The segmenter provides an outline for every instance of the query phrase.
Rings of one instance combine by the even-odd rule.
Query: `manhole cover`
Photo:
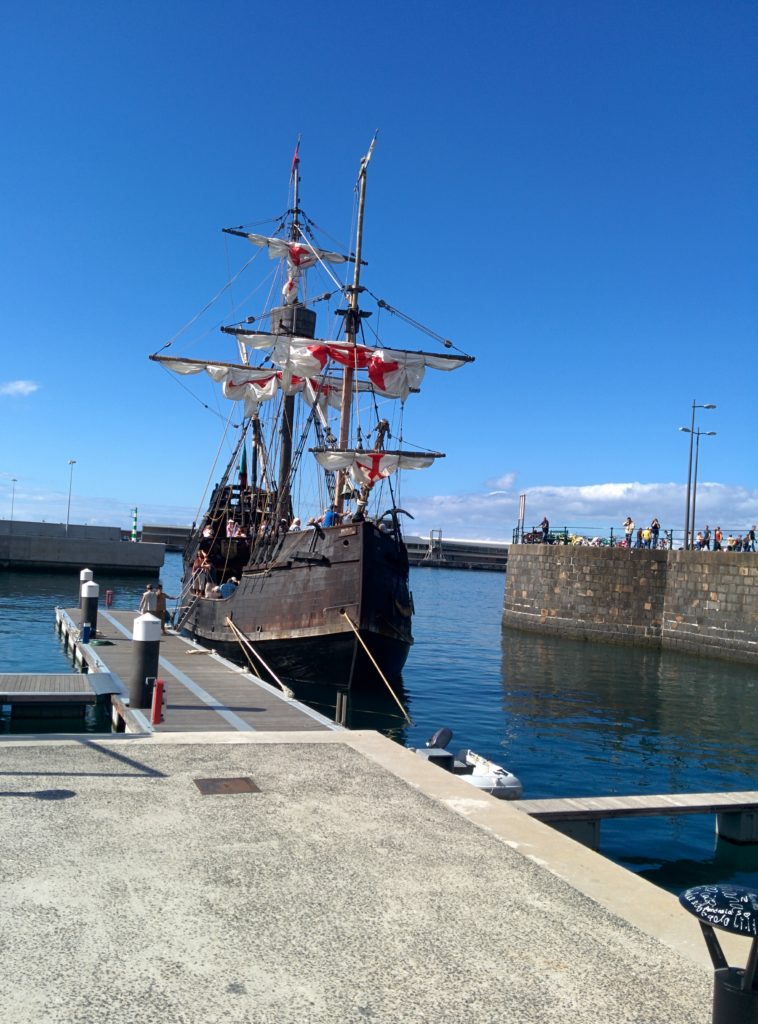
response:
[[[201,795],[218,795],[248,793],[256,793],[261,791],[250,777],[236,777],[234,778],[222,778],[194,779],[195,783],[200,791]]]

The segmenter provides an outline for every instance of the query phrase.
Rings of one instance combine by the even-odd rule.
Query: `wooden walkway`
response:
[[[758,791],[611,797],[520,800],[512,804],[520,810],[539,820],[550,823],[664,815],[720,813],[749,811],[758,809]]]
[[[669,816],[685,814],[716,814],[716,833],[721,837],[740,844],[758,844],[758,791],[742,791],[692,794],[667,794],[611,797],[549,799],[514,801],[511,805],[532,817],[549,824],[570,837],[593,849],[598,849],[600,840],[600,824],[602,820],[651,816]]]
[[[152,728],[161,732],[250,731],[308,731],[340,728],[335,723],[236,665],[181,636],[170,633],[161,638],[159,676],[165,681],[167,706],[164,721]],[[126,694],[132,667],[132,630],[136,612],[107,610],[100,608],[98,612],[97,640],[105,643],[84,645],[77,642],[77,650],[92,672],[108,672],[119,678]],[[58,622],[64,632],[73,632],[81,615],[79,609],[57,610]],[[150,711],[143,710],[145,721]]]
[[[87,674],[78,673],[56,674],[28,673],[0,673],[0,704],[10,705],[51,704],[95,704],[99,695],[120,692],[120,686],[109,673]]]

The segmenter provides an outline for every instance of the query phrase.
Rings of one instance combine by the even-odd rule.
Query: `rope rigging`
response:
[[[393,307],[383,299],[381,299],[368,289],[366,290],[376,302],[380,309],[385,309],[390,313],[421,332],[440,343],[444,348],[454,350],[462,355],[466,354],[465,352],[448,339],[429,328],[409,315]]]

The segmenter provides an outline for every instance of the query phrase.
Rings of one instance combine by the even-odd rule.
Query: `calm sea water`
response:
[[[397,692],[414,722],[408,726],[391,698],[352,702],[350,725],[380,729],[408,746],[421,746],[438,727],[449,726],[455,734],[451,749],[470,747],[519,774],[528,798],[758,789],[758,674],[751,668],[673,654],[539,637],[500,628],[505,577],[498,574],[415,568],[411,581],[417,613],[414,625],[416,641]],[[601,853],[673,891],[716,880],[758,885],[758,848],[716,843],[713,816],[700,815],[603,823]],[[0,671],[70,671],[53,626],[53,606],[75,604],[78,578],[0,573]],[[101,600],[108,589],[114,591],[114,608],[136,607],[145,582],[138,579],[101,577]],[[169,554],[162,578],[168,593],[178,593],[181,560]],[[320,711],[333,709],[332,695],[310,691],[307,696]]]

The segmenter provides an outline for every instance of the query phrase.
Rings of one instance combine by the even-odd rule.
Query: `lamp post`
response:
[[[66,536],[68,533],[70,516],[71,496],[72,490],[73,468],[77,461],[71,458],[68,463],[70,468],[70,475],[67,510],[66,525]]]
[[[695,446],[695,455],[693,479],[692,489],[691,518],[692,532],[694,536],[696,525],[696,499],[699,455],[699,440],[701,436],[716,436],[716,431],[702,431],[698,429],[693,432],[688,428],[679,428],[684,432],[693,433],[696,439]]]
[[[15,489],[17,481],[17,478],[11,478],[12,486],[12,497],[11,506],[10,523],[12,524],[14,520],[15,493]]]
[[[693,399],[692,408],[691,424],[690,428],[683,427],[679,430],[690,433],[689,457],[688,466],[686,500],[685,523],[684,549],[689,550],[691,546],[690,539],[690,518],[691,496],[692,466],[693,444],[693,438],[695,434],[695,410],[699,408],[712,410],[716,408],[716,404],[698,404]]]

